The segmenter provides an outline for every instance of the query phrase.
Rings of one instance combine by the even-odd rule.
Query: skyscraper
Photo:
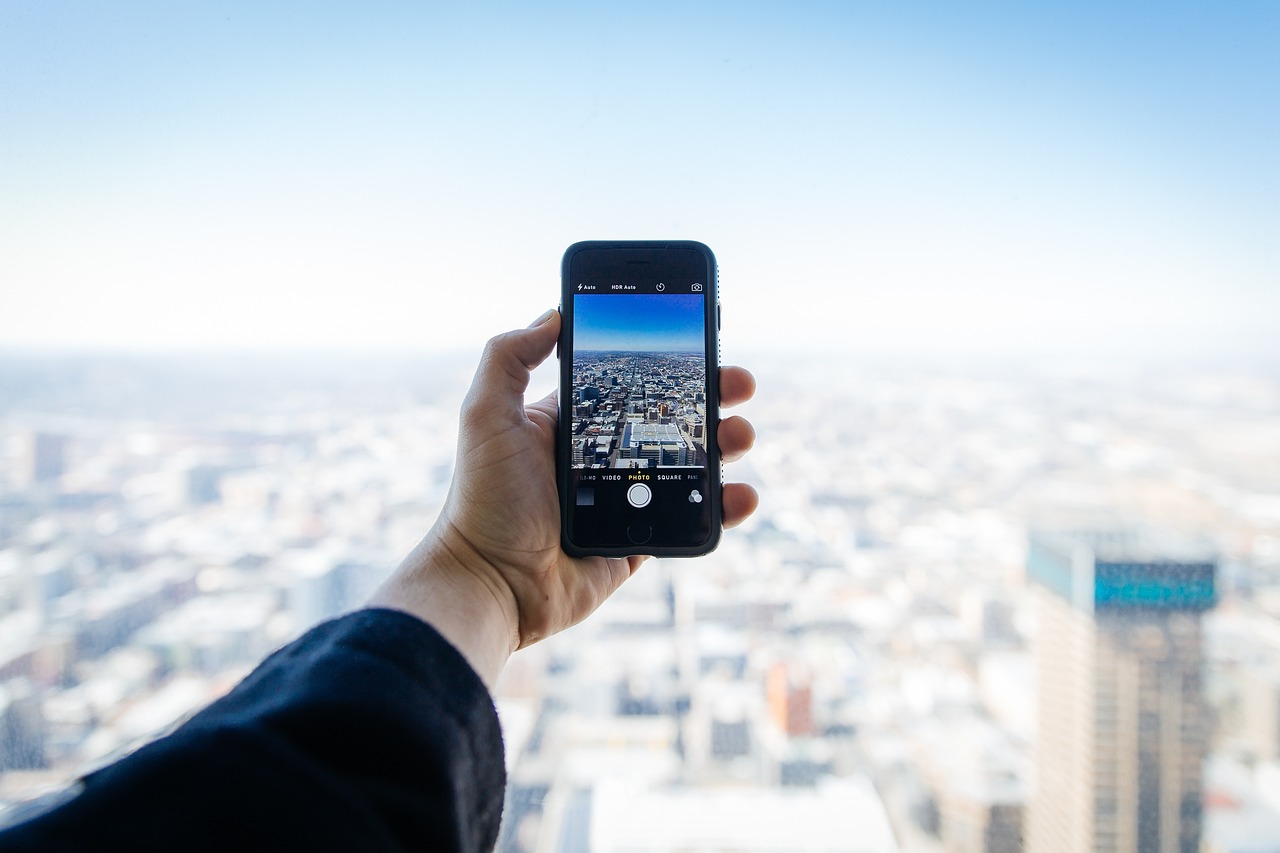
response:
[[[65,472],[68,440],[66,436],[37,431],[30,434],[25,463],[25,486],[35,487],[55,483]]]
[[[1040,674],[1035,789],[1028,818],[1026,849],[1031,853],[1097,852],[1196,853],[1199,848],[1202,818],[1201,775],[1209,731],[1201,680],[1201,614],[1215,604],[1215,561],[1208,546],[1148,531],[1033,535],[1026,568],[1040,598],[1036,657]]]

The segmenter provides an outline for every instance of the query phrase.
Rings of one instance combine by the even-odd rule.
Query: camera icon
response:
[[[691,292],[703,292],[703,285],[700,283],[693,283],[691,286]]]

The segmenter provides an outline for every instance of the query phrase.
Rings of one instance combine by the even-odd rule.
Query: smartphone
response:
[[[573,556],[698,556],[716,548],[722,528],[720,455],[716,440],[719,417],[719,320],[718,275],[715,257],[705,244],[689,241],[588,241],[569,246],[562,263],[558,460],[563,549]]]

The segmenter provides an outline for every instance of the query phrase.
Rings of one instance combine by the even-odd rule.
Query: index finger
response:
[[[745,369],[737,366],[727,366],[720,369],[720,401],[723,406],[732,406],[746,402],[753,396],[756,388],[756,382],[753,375]]]

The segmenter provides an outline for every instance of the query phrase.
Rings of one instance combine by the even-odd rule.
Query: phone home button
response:
[[[643,523],[634,523],[629,526],[627,530],[628,536],[632,543],[637,544],[644,544],[648,542],[652,535],[652,528],[649,524]]]

